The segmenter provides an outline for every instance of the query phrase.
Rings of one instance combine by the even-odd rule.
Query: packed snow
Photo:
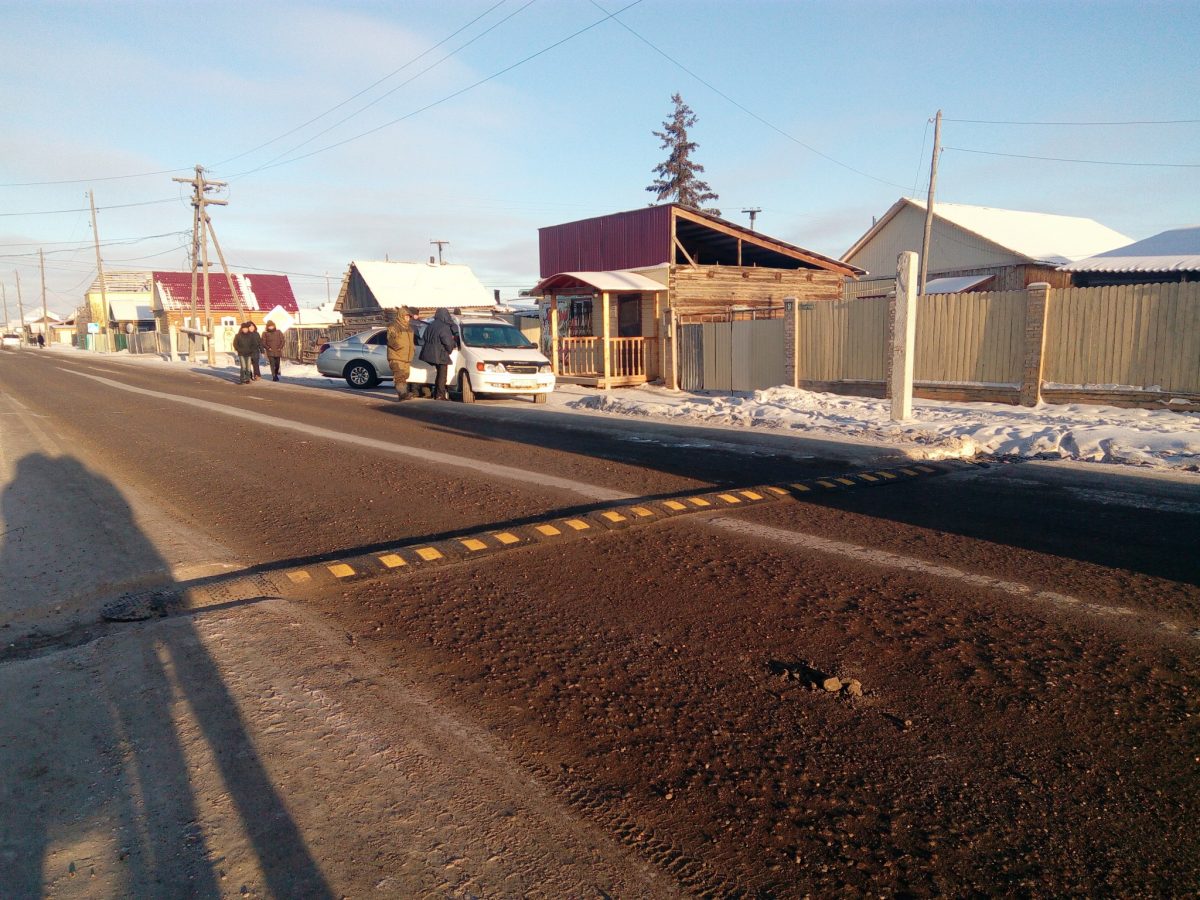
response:
[[[627,415],[755,428],[783,429],[821,437],[840,437],[882,444],[905,444],[911,454],[928,459],[990,455],[1018,458],[1048,458],[1133,465],[1200,472],[1200,411],[1126,409],[1108,406],[1043,404],[1030,408],[990,403],[960,403],[914,400],[912,419],[898,423],[891,419],[889,401],[777,387],[742,395],[702,395],[650,387],[591,394],[570,402],[571,407]]]
[[[707,427],[760,428],[810,437],[900,448],[912,458],[937,459],[993,455],[1012,458],[1035,458],[1129,465],[1200,474],[1200,408],[1134,409],[1082,404],[1059,405],[1045,404],[1030,408],[1002,404],[941,402],[914,399],[912,419],[902,422],[891,421],[889,401],[808,391],[782,386],[744,394],[706,394],[675,391],[656,386],[616,389],[606,393],[576,385],[560,384],[543,410],[648,418]],[[328,389],[366,397],[392,396],[390,381],[368,392],[349,390],[344,380],[321,377],[314,366],[284,361],[281,371],[286,384]],[[170,362],[155,354],[132,355],[126,351],[102,355],[102,359],[148,365],[190,366],[186,361]],[[216,370],[235,380],[238,368],[228,354],[219,354]],[[79,352],[67,347],[54,347],[61,352]]]

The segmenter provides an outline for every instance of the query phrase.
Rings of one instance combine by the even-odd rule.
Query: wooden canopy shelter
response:
[[[533,293],[540,294],[553,362],[559,377],[606,388],[663,379],[669,387],[676,386],[674,331],[679,321],[781,316],[785,297],[801,302],[840,299],[843,280],[863,273],[856,267],[678,204],[666,204],[539,229],[541,279]]]

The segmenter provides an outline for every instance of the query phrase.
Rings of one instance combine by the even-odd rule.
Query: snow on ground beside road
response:
[[[1200,472],[1200,414],[1084,405],[1042,405],[1032,408],[990,403],[957,403],[914,400],[912,420],[900,423],[891,421],[889,401],[777,387],[738,396],[708,396],[647,386],[586,396],[566,404],[571,407],[628,415],[748,427],[764,427],[888,444],[918,445],[917,455],[930,459],[988,454],[1025,458],[1056,458],[1092,462],[1116,463]]]
[[[1200,413],[1169,410],[1147,410],[1077,404],[1021,407],[1002,404],[913,401],[913,419],[902,424],[891,421],[889,401],[776,387],[744,395],[704,395],[649,386],[614,390],[606,394],[564,383],[552,394],[549,408],[559,412],[597,412],[711,426],[771,428],[815,437],[903,447],[913,457],[931,459],[973,456],[977,454],[1124,464],[1178,471],[1200,472]],[[313,366],[286,361],[281,365],[284,383],[340,390],[355,394],[342,379],[323,378]],[[189,366],[186,361],[171,363],[156,354],[132,355],[124,351],[100,358],[150,365]],[[216,370],[236,382],[239,366],[226,354],[219,354]],[[390,381],[377,388],[391,395]],[[80,352],[68,347],[55,349],[67,353]]]

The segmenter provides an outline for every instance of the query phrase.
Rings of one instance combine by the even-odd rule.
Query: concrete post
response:
[[[170,362],[179,362],[178,341],[178,331],[174,325],[168,325],[168,353]]]
[[[799,360],[798,339],[799,303],[797,297],[784,297],[785,333],[785,381],[796,389],[799,385]]]
[[[551,295],[550,300],[550,321],[551,337],[550,344],[552,369],[556,377],[562,374],[561,370],[559,352],[559,333],[557,296]]]
[[[910,419],[912,410],[912,395],[915,349],[916,301],[916,286],[918,275],[918,254],[910,250],[899,253],[897,264],[897,288],[892,311],[891,359],[889,392],[892,420],[901,421]]]
[[[603,291],[601,295],[602,299],[602,314],[603,326],[602,333],[603,341],[602,345],[603,363],[602,367],[603,381],[603,389],[606,391],[610,389],[611,370],[610,351],[611,326],[610,319],[610,311],[609,292]]]
[[[1045,330],[1051,286],[1045,282],[1039,282],[1028,285],[1025,319],[1024,342],[1024,361],[1019,401],[1021,406],[1032,407],[1042,403],[1041,392],[1043,377],[1045,350]]]

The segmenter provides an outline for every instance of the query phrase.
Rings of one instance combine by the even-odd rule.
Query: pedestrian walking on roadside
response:
[[[412,324],[415,314],[409,307],[402,307],[391,311],[391,319],[387,331],[387,359],[392,372],[398,403],[412,398],[412,394],[407,385],[415,346]]]
[[[44,349],[45,343],[45,338],[42,333],[38,333],[36,339],[39,349]]]
[[[440,400],[448,400],[446,381],[448,367],[451,361],[451,355],[458,347],[457,329],[448,310],[440,307],[436,312],[433,320],[424,331],[419,359],[435,367],[436,373],[434,388],[434,398]]]
[[[240,369],[240,384],[249,383],[253,377],[253,371],[252,356],[257,355],[260,349],[261,342],[259,336],[250,331],[250,322],[245,322],[240,326],[238,334],[233,338],[233,348],[239,359]]]
[[[253,380],[257,380],[261,377],[260,364],[260,358],[262,350],[261,336],[258,331],[257,325],[252,320],[247,323],[250,331],[258,343],[258,347],[252,355],[252,362]]]
[[[272,375],[272,380],[278,382],[280,378],[281,360],[285,344],[285,337],[284,332],[278,329],[273,321],[268,321],[265,326],[265,330],[260,338],[263,351],[267,358]]]

